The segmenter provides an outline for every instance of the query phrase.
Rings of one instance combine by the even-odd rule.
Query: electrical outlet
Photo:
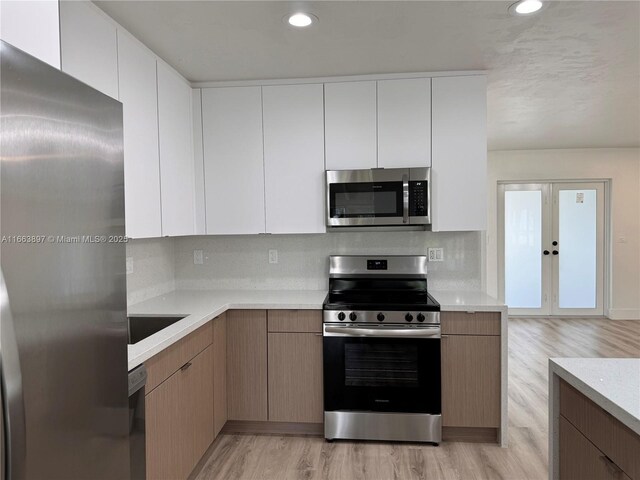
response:
[[[278,262],[278,250],[272,250],[274,249],[268,251],[269,258],[269,263],[272,264],[277,264]]]
[[[193,253],[193,261],[195,265],[203,265],[203,251],[201,250],[194,250]]]
[[[134,264],[133,257],[126,257],[126,274],[133,274],[134,270]]]
[[[440,262],[444,260],[443,248],[428,248],[428,261],[431,262]]]

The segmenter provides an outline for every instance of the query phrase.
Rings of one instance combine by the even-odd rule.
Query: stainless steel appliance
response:
[[[427,291],[427,256],[330,256],[329,292],[323,306],[323,338],[325,438],[429,442],[437,444],[441,441],[441,415],[440,306]]]
[[[129,479],[127,351],[122,104],[110,98],[2,41],[0,45],[0,165],[1,307],[0,344],[4,461],[6,479]]]
[[[431,181],[431,168],[402,168],[400,169],[378,169],[326,171],[327,216],[326,225],[330,227],[365,226],[396,226],[427,225],[431,223],[430,215],[431,205],[430,191]]]

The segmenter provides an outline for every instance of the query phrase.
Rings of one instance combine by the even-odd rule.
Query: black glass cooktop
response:
[[[426,279],[373,279],[341,278],[339,279],[330,279],[329,292],[323,305],[324,310],[385,310],[440,311],[440,304],[427,292]]]

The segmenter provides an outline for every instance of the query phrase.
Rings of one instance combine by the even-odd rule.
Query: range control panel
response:
[[[349,311],[325,310],[323,313],[323,321],[326,323],[373,323],[378,324],[382,323],[389,324],[408,324],[412,323],[419,324],[440,324],[440,318],[439,312],[415,312],[393,311]]]

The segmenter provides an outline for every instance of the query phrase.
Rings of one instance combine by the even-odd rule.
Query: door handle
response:
[[[549,250],[544,250],[543,253],[544,255],[548,255],[550,254]]]
[[[6,480],[25,479],[26,447],[26,434],[22,380],[18,350],[13,321],[5,280],[2,272],[0,269],[0,360],[2,399],[1,412],[2,416],[3,430],[4,463],[4,473],[6,473]]]
[[[182,371],[186,371],[188,368],[192,366],[192,362],[188,362],[179,369]]]
[[[409,219],[409,179],[407,174],[404,174],[402,178],[403,186],[403,223],[408,223]]]
[[[557,250],[553,250],[552,253],[554,255],[558,255],[559,253],[559,251]]]

